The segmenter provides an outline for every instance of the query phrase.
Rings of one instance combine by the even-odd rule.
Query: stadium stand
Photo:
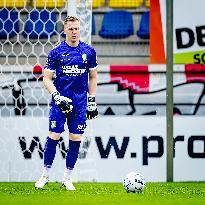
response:
[[[93,0],[92,2],[92,6],[93,8],[97,8],[105,6],[105,0]]]
[[[1,0],[0,3],[0,8],[15,8],[13,7],[18,8],[22,8],[26,6],[27,6],[28,0]]]
[[[146,0],[145,5],[146,7],[150,7],[150,0]]]
[[[99,35],[103,38],[109,38],[111,39],[116,38],[114,39],[124,38],[128,37],[133,34],[133,22],[132,15],[130,12],[123,10],[113,10],[115,11],[110,11],[106,12],[103,18],[101,29],[99,32]]]
[[[40,20],[38,14],[35,20],[30,19],[34,10],[39,12],[43,9],[37,7],[42,1],[35,0],[31,1],[26,0],[27,6],[22,9],[14,8],[11,10],[16,10],[19,16],[15,17],[15,21],[11,20],[20,28],[13,27],[13,32],[10,31],[10,35],[5,34],[0,38],[9,38],[9,41],[1,41],[0,45],[3,49],[0,55],[0,62],[3,64],[7,62],[13,65],[16,61],[16,56],[18,56],[18,61],[22,63],[28,62],[32,64],[38,63],[43,65],[45,62],[45,57],[50,49],[64,39],[64,35],[62,34],[63,28],[63,20],[67,13],[65,1],[56,1],[57,5],[52,8],[47,8],[48,4],[51,0],[43,1],[42,5],[46,5],[45,9],[49,12],[49,15],[53,12],[56,16],[53,21],[52,16],[49,16],[50,20],[46,19]],[[111,26],[106,34],[105,28],[107,29],[104,22],[104,17],[109,13],[113,11],[119,12],[119,10],[110,8],[108,0],[99,1],[97,0],[92,2],[97,6],[97,1],[99,8],[93,9],[92,30],[92,36],[91,41],[98,55],[98,60],[99,64],[112,64],[117,62],[121,64],[134,64],[139,63],[144,64],[149,62],[149,39],[144,39],[139,37],[136,34],[139,29],[142,14],[148,10],[149,10],[145,5],[146,1],[143,6],[136,8],[124,8],[120,10],[128,12],[131,20],[125,20],[124,16],[116,17],[108,21]],[[7,21],[3,18],[5,20],[0,20],[0,28],[6,27]],[[65,7],[61,8],[56,7],[60,5],[59,2],[64,2]],[[6,29],[0,29],[1,36]],[[39,50],[42,50],[41,54],[39,54]],[[7,0],[8,4],[11,0]],[[12,8],[4,8],[9,10]],[[122,23],[126,21],[130,23]],[[107,34],[111,31],[111,35]],[[121,33],[118,36],[117,32]],[[10,25],[8,29],[11,29]],[[59,35],[53,35],[55,34],[61,34]]]
[[[47,10],[37,10],[33,9],[29,14],[29,16],[25,23],[24,31],[23,32],[23,36],[25,37],[30,36],[28,37],[32,39],[43,38],[47,38],[52,36],[56,34],[56,23],[57,19],[55,13]]]
[[[109,0],[109,7],[114,8],[137,8],[143,5],[143,0]]]
[[[35,8],[61,8],[65,7],[65,1],[63,0],[32,0],[32,6]]]
[[[0,10],[0,38],[6,39],[7,37],[11,38],[15,36],[16,36],[19,31],[19,15],[17,11],[15,10],[8,10],[4,8],[5,9]]]
[[[150,26],[150,12],[148,11],[146,12],[143,13],[145,14],[142,14],[140,22],[139,29],[137,32],[137,36],[143,39],[149,39],[150,33],[149,24]]]

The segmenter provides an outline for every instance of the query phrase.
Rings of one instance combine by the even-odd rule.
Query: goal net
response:
[[[35,181],[39,176],[42,169],[43,161],[43,151],[47,134],[48,120],[50,105],[50,95],[43,86],[42,79],[42,69],[50,50],[65,38],[63,31],[63,24],[64,18],[68,15],[76,15],[80,18],[81,28],[81,40],[91,44],[92,0],[34,0],[30,1],[26,0],[2,0],[0,3],[0,43],[1,50],[0,59],[0,111],[2,130],[2,136],[0,140],[0,151],[1,149],[0,163],[2,164],[0,172],[0,181]],[[88,128],[85,133],[83,143],[81,143],[81,148],[74,178],[79,181],[96,181],[95,160],[89,152],[92,152],[92,146],[91,135],[93,135],[92,124],[88,123]],[[50,180],[61,180],[62,175],[65,165],[65,157],[67,145],[67,134],[62,134],[61,140],[58,146],[57,156],[53,166],[53,178]]]

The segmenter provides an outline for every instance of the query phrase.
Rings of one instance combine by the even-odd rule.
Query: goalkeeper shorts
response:
[[[66,115],[61,112],[60,108],[56,105],[52,105],[51,110],[50,108],[49,123],[49,131],[59,133],[61,133],[65,131],[64,126],[66,122],[70,133],[77,134],[83,134],[86,127],[86,110],[84,109],[76,111],[73,111],[71,112],[69,117],[67,119]]]

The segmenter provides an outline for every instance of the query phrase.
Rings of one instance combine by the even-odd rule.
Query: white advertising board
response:
[[[147,181],[166,181],[166,117],[152,117],[148,116],[134,117],[114,117],[101,117],[92,122],[93,130],[88,131],[90,128],[90,124],[87,130],[85,136],[92,135],[92,141],[87,155],[79,159],[73,176],[74,180],[83,181],[116,182],[121,182],[124,175],[133,170],[137,171],[143,174]],[[48,118],[30,117],[13,117],[9,118],[0,118],[1,127],[0,150],[0,181],[35,181],[40,176],[43,164],[43,151],[47,134]],[[174,158],[174,181],[205,181],[205,176],[204,172],[205,166],[205,134],[204,117],[186,117],[176,116],[174,120],[175,157]],[[66,131],[62,135],[62,139],[57,148],[56,156],[51,173],[51,181],[60,181],[62,177],[65,166],[65,153],[68,141]]]
[[[205,15],[204,11],[205,1],[203,0],[174,0],[173,3],[173,46],[174,60],[175,64],[186,64],[190,63],[199,64],[205,64],[205,25],[204,21]],[[166,0],[159,0],[162,25],[163,38],[164,44],[164,50],[166,54]],[[153,4],[157,2],[153,0]]]

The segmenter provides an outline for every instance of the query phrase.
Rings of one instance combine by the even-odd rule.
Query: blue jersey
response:
[[[53,49],[50,52],[48,56],[47,62],[44,68],[56,73],[55,74],[54,85],[60,94],[69,98],[72,100],[73,110],[74,111],[86,109],[87,100],[88,84],[88,74],[90,69],[96,69],[97,63],[96,53],[93,47],[85,43],[80,41],[77,47],[72,47],[68,45],[64,40],[63,42],[58,45]]]

